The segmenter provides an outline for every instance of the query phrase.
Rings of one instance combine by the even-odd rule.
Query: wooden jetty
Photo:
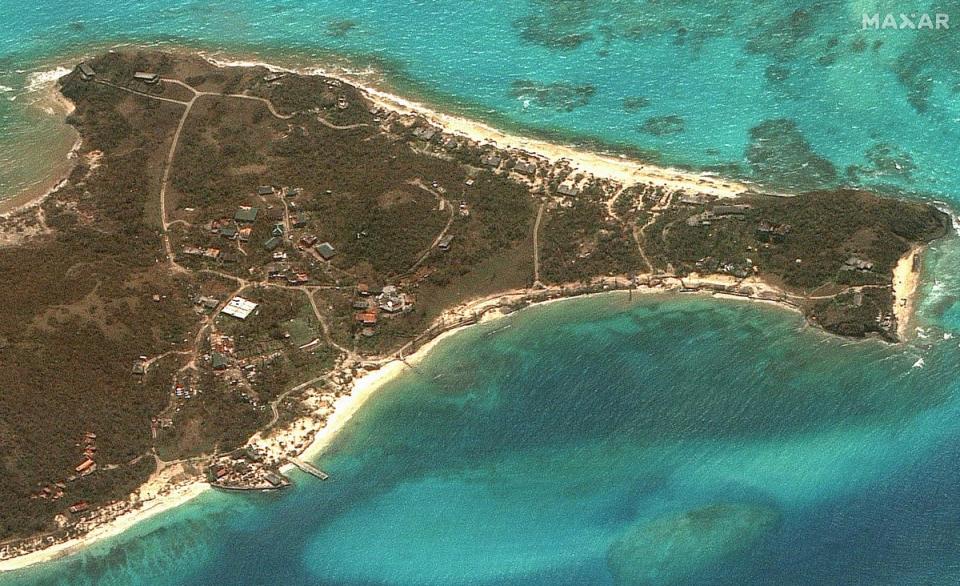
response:
[[[288,458],[289,462],[301,470],[321,480],[327,480],[330,476],[310,463],[295,457]]]

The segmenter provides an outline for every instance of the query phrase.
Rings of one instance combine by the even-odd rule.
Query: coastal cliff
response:
[[[701,290],[771,301],[800,310],[810,322],[836,335],[899,338],[894,269],[909,254],[908,273],[919,271],[918,249],[949,232],[949,218],[929,204],[892,199],[854,190],[820,191],[786,197],[761,194],[745,184],[533,143],[416,108],[332,77],[302,75],[256,67],[218,67],[196,56],[122,51],[87,61],[61,80],[61,92],[77,106],[68,120],[82,136],[73,173],[44,203],[6,219],[7,229],[29,224],[36,236],[0,251],[3,293],[21,303],[5,305],[0,323],[0,351],[11,368],[0,374],[3,413],[0,428],[16,456],[0,481],[0,496],[17,505],[0,511],[0,540],[48,531],[57,540],[74,536],[92,508],[124,498],[151,476],[171,466],[195,467],[222,484],[266,479],[290,454],[300,452],[361,374],[402,356],[437,334],[476,321],[487,310],[614,288]],[[245,445],[252,434],[274,441],[265,453],[251,453]],[[274,433],[306,418],[315,426],[296,436]],[[38,278],[21,278],[25,266]]]

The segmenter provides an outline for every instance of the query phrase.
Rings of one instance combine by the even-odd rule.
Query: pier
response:
[[[329,475],[310,463],[295,457],[291,457],[287,460],[295,466],[304,472],[324,481],[328,479]]]

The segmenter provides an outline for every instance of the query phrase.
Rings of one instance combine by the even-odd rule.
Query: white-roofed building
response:
[[[258,304],[238,296],[231,299],[223,309],[222,313],[235,317],[242,320],[246,319],[258,306]]]

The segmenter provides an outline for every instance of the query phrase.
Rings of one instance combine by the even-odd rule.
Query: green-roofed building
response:
[[[272,237],[265,241],[263,245],[264,249],[268,251],[272,251],[278,248],[282,243],[282,239],[278,237]]]
[[[234,218],[236,222],[255,223],[258,213],[258,208],[254,207],[241,207],[236,212]]]

